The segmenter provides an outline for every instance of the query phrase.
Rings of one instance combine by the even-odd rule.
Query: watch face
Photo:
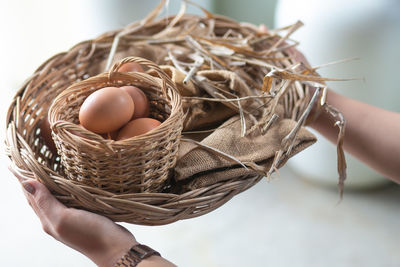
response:
[[[118,267],[122,267],[122,266],[126,267],[130,267],[135,266],[142,260],[151,256],[154,255],[160,256],[160,253],[145,245],[139,244],[138,245],[134,245],[128,252],[128,253],[123,256],[117,263],[115,266]]]
[[[160,256],[160,254],[156,251],[149,247],[145,245],[144,245],[141,244],[133,246],[130,250],[130,252],[140,259],[144,259],[153,255],[157,255]]]

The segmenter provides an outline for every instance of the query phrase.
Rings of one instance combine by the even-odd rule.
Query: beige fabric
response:
[[[212,91],[208,90],[207,91],[209,94],[217,98],[221,98],[215,93],[219,93],[223,95],[228,98],[232,98],[232,94],[236,95],[240,97],[249,96],[254,94],[249,88],[245,82],[235,73],[231,71],[221,70],[205,70],[197,72],[197,75],[206,78],[208,82],[210,82],[214,87],[220,89]],[[242,106],[246,106],[247,101],[242,101]]]
[[[114,63],[126,57],[135,56],[141,57],[152,61],[158,64],[164,64],[166,55],[168,55],[166,50],[162,49],[158,46],[145,44],[140,44],[140,45],[125,47],[122,44],[120,47],[121,51],[116,52],[113,59],[113,63]],[[94,75],[104,72],[107,62],[108,58],[106,57],[101,63],[96,66],[91,66],[91,71],[92,69]]]
[[[182,96],[186,97],[183,102],[183,108],[186,115],[184,126],[184,131],[207,129],[215,127],[219,125],[224,121],[237,113],[235,106],[231,104],[229,106],[222,103],[195,99],[189,99],[193,96],[199,96],[208,98],[212,97],[221,98],[214,94],[215,89],[204,87],[201,89],[190,81],[185,84],[183,82],[186,75],[172,66],[164,65],[161,67],[166,73],[175,83]],[[243,94],[239,94],[239,96],[249,93],[246,84],[239,80],[238,76],[231,72],[214,70],[216,71],[199,71],[197,74],[203,78],[203,83],[205,82],[220,89],[220,93],[232,91],[243,91]],[[150,75],[156,75],[155,72],[150,71]],[[241,102],[245,105],[245,100]]]
[[[216,127],[225,120],[234,115],[236,112],[220,103],[215,102],[201,101],[193,101],[183,104],[184,111],[187,113],[184,124],[184,131],[199,130],[212,128]]]
[[[176,85],[179,91],[182,96],[196,96],[201,94],[201,90],[194,85],[189,79],[185,85],[183,81],[186,76],[186,75],[172,66],[166,65],[159,66],[171,79]],[[150,71],[149,74],[156,76],[157,75],[154,71]]]
[[[283,119],[277,122],[262,136],[259,129],[244,137],[240,137],[240,131],[241,127],[239,117],[235,116],[222,125],[210,135],[200,142],[203,144],[212,147],[233,156],[244,163],[252,162],[255,163],[265,171],[269,170],[272,164],[275,153],[279,150],[282,140],[295,126],[296,122],[288,119]],[[182,142],[180,147],[180,151],[177,164],[175,168],[175,179],[185,183],[187,188],[192,189],[198,188],[216,183],[222,181],[249,174],[256,174],[257,172],[253,170],[246,170],[236,162],[227,159],[215,153],[191,143]],[[289,155],[283,158],[280,165],[282,165],[292,156],[314,143],[317,138],[303,127],[298,133],[293,149]],[[248,127],[252,125],[248,122]]]

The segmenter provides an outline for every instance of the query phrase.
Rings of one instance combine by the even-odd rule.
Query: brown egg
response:
[[[57,150],[53,139],[51,133],[52,132],[50,126],[47,115],[47,113],[46,113],[41,122],[39,127],[40,129],[40,133],[43,138],[45,144],[49,149],[51,152],[56,153],[57,153]]]
[[[161,123],[160,121],[150,118],[140,118],[131,121],[120,130],[117,139],[117,141],[127,139],[136,136],[144,134],[150,131],[160,125]]]
[[[128,93],[116,87],[106,87],[96,91],[87,97],[80,108],[79,117],[80,123],[88,130],[99,134],[111,132],[119,129],[131,119],[134,111],[134,102]]]
[[[144,71],[141,65],[135,62],[130,62],[121,66],[118,70],[118,72],[144,72]]]
[[[149,116],[149,112],[150,106],[147,97],[143,91],[138,88],[134,86],[124,86],[119,88],[125,91],[131,96],[134,103],[135,108],[134,113],[131,119],[135,119],[140,118],[147,117]]]

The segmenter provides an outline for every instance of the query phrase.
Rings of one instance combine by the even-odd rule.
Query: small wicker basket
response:
[[[183,118],[181,98],[174,84],[170,79],[157,65],[150,61],[139,57],[128,57],[116,63],[108,73],[103,73],[85,80],[75,83],[60,94],[54,101],[49,110],[49,122],[51,126],[55,143],[61,159],[63,170],[68,178],[74,181],[115,193],[152,192],[161,192],[166,185],[169,174],[169,170],[173,168],[175,164],[182,128]],[[87,96],[99,89],[110,86],[121,87],[119,86],[131,85],[141,88],[148,97],[150,104],[150,117],[160,120],[162,124],[148,133],[121,141],[109,140],[79,127],[78,116],[80,107]],[[135,62],[157,72],[159,79],[141,72],[119,73],[118,68],[128,62]]]

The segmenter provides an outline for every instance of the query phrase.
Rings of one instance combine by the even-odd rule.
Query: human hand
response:
[[[87,256],[97,265],[107,267],[113,266],[133,245],[138,244],[133,235],[126,229],[107,218],[87,211],[72,208],[68,208],[58,201],[43,184],[33,179],[25,179],[10,167],[10,170],[20,181],[24,189],[24,193],[29,203],[41,221],[44,231],[57,240]]]

